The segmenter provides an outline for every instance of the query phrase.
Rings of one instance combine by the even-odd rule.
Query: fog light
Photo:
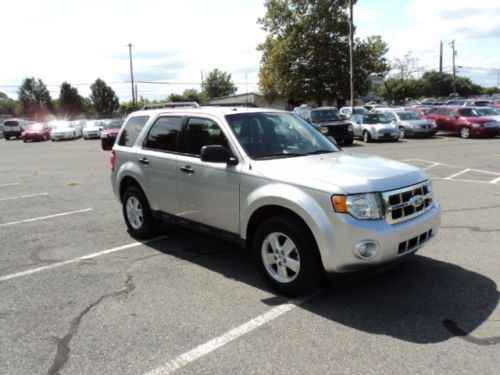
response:
[[[378,244],[374,241],[368,240],[364,240],[366,241],[361,241],[356,244],[353,249],[353,252],[356,257],[363,260],[369,260],[374,258],[377,254],[379,250],[379,248]]]
[[[329,131],[328,127],[323,126],[322,125],[319,129],[322,134],[327,134]]]

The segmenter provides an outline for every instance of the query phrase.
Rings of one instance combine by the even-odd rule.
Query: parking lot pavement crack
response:
[[[500,208],[500,205],[492,205],[488,206],[478,207],[464,208],[454,209],[444,210],[441,212],[446,213],[456,212],[471,211],[481,210],[492,209],[496,209]]]
[[[495,345],[500,343],[500,336],[496,336],[484,338],[478,338],[471,335],[458,326],[457,322],[453,320],[449,319],[445,319],[442,323],[445,328],[453,335],[462,339],[467,342],[482,346],[489,345]]]
[[[126,278],[124,287],[102,296],[88,306],[75,317],[71,322],[69,329],[64,337],[60,338],[54,338],[57,346],[56,354],[51,366],[46,375],[58,375],[64,367],[68,361],[71,353],[70,343],[74,336],[78,333],[81,322],[84,316],[105,299],[116,297],[122,295],[127,295],[134,291],[136,287],[133,281],[132,269],[134,265],[140,262],[163,254],[153,254],[135,260],[130,263],[129,264],[126,270]]]
[[[485,229],[473,226],[441,226],[441,229],[466,229],[475,232],[487,233],[500,232],[500,229]]]

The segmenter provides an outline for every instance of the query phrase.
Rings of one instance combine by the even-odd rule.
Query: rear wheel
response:
[[[399,137],[400,139],[404,139],[406,135],[406,131],[404,127],[402,126],[400,127],[399,128]]]
[[[314,239],[301,222],[290,216],[276,216],[265,220],[258,229],[253,240],[253,256],[263,280],[271,288],[282,294],[293,296],[298,295],[317,285],[323,275],[319,253]]]
[[[461,138],[466,139],[470,137],[470,129],[468,127],[464,126],[460,129],[460,134]]]
[[[371,136],[369,132],[365,130],[363,133],[363,142],[367,143],[370,142],[371,142]]]
[[[147,199],[142,190],[137,185],[133,185],[128,187],[123,196],[122,203],[122,210],[127,227],[132,236],[139,238],[149,238],[155,235],[157,228],[158,221],[153,216]]]

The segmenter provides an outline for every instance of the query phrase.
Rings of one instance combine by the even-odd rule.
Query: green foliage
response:
[[[397,104],[403,104],[407,98],[416,98],[422,96],[422,86],[421,81],[414,78],[410,78],[402,79],[394,77],[390,77],[384,81],[384,83],[379,94],[385,98],[391,103]]]
[[[266,12],[264,17],[258,20],[268,35],[263,43],[258,46],[258,50],[262,51],[262,56],[259,73],[260,87],[266,98],[271,100],[278,96],[304,101],[312,99],[319,103],[323,100],[340,96],[349,97],[349,31],[347,11],[348,0],[265,0]],[[370,74],[384,74],[390,69],[384,56],[387,51],[387,45],[380,37],[374,36],[363,40],[355,39],[353,60],[355,68],[354,75],[355,92],[360,95],[370,88]]]
[[[12,115],[16,113],[16,101],[12,99],[9,98],[5,93],[1,92],[0,93],[0,115]]]
[[[423,73],[421,80],[422,86],[422,95],[426,96],[447,97],[453,92],[453,78],[452,74],[446,73],[442,73],[434,71]],[[462,96],[466,96],[477,95],[481,93],[481,86],[474,84],[469,78],[461,77],[456,77],[456,92]]]
[[[33,77],[29,78],[25,78],[18,91],[19,110],[21,115],[26,116],[31,116],[37,113],[53,110],[53,106],[51,96],[46,86],[41,79],[36,79]]]
[[[98,78],[90,87],[91,91],[90,98],[92,102],[98,117],[103,118],[112,116],[114,112],[118,109],[119,105],[119,101],[113,89],[109,86],[102,80]]]
[[[215,69],[209,72],[203,83],[203,95],[208,99],[213,99],[211,98],[226,96],[234,94],[237,90],[231,78],[231,74],[223,72],[218,69]],[[187,89],[184,93],[186,93]]]
[[[167,101],[170,102],[196,102],[200,104],[204,104],[208,102],[208,99],[204,91],[201,92],[194,89],[187,89],[181,94],[173,93],[168,96]]]
[[[58,104],[59,108],[58,113],[68,119],[72,119],[78,116],[84,112],[83,98],[79,94],[77,89],[66,82],[62,82],[60,90],[60,94]]]
[[[491,87],[483,87],[482,90],[482,94],[488,95],[492,95],[498,93],[500,93],[500,88],[493,86]]]

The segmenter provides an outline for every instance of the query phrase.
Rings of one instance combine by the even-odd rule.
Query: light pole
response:
[[[353,68],[353,5],[352,0],[349,0],[349,45],[350,67],[350,92],[351,110],[351,114],[354,115],[354,90],[353,73],[354,75]]]
[[[451,46],[452,50],[452,56],[453,74],[453,97],[456,97],[456,75],[455,58],[456,54],[455,47],[455,40],[453,40],[449,45]]]
[[[132,58],[132,44],[130,43],[128,44],[129,50],[130,69],[131,80],[132,98],[132,105],[134,110],[135,110],[136,104],[135,92],[134,85],[133,71]]]

